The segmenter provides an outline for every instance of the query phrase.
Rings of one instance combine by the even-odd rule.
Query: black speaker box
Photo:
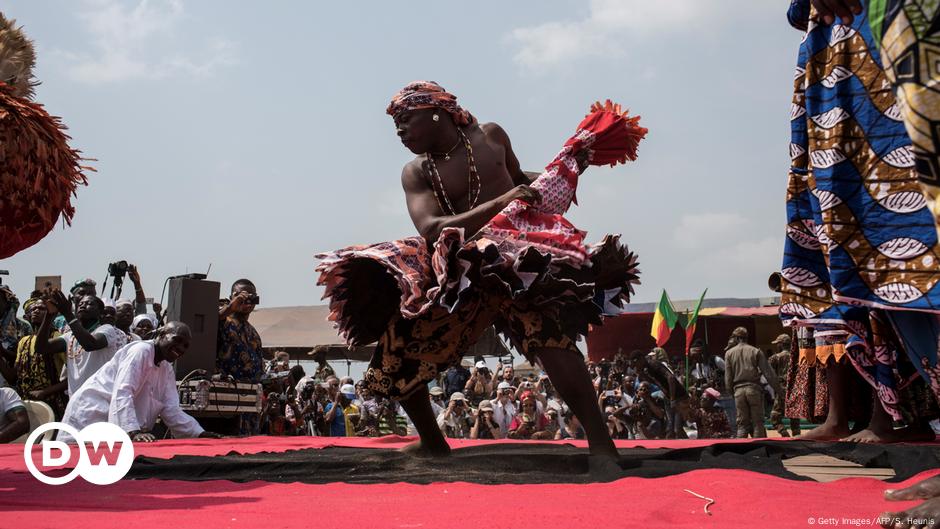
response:
[[[220,282],[181,278],[169,280],[169,298],[166,321],[180,321],[186,323],[192,331],[192,339],[189,351],[175,362],[177,380],[180,380],[193,370],[204,369],[209,377],[215,372],[216,360]]]

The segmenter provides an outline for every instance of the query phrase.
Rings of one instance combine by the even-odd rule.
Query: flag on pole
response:
[[[696,329],[697,319],[702,303],[707,292],[707,288],[700,297],[693,311],[689,316],[685,325],[686,343],[686,355],[688,355],[693,337]]]
[[[671,303],[665,290],[664,289],[660,301],[657,307],[653,319],[651,331],[651,335],[654,339],[657,347],[662,347],[668,340],[672,330],[677,323],[678,317]]]

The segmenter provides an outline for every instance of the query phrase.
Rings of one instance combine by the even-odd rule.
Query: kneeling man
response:
[[[95,422],[109,422],[117,425],[127,432],[134,442],[153,442],[155,438],[150,432],[159,415],[176,438],[197,437],[221,437],[217,434],[205,431],[195,419],[180,409],[173,362],[184,354],[190,345],[191,331],[185,323],[171,322],[158,330],[153,340],[132,342],[121,349],[73,395],[65,411],[63,421],[79,430]],[[68,442],[75,441],[63,431],[61,440]]]

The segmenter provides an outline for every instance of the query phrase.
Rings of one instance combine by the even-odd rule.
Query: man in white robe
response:
[[[79,430],[95,422],[109,422],[117,425],[129,434],[132,441],[149,442],[156,440],[150,432],[159,416],[175,438],[200,437],[221,437],[214,433],[205,431],[194,418],[183,411],[179,402],[174,369],[172,363],[187,351],[191,338],[190,328],[181,322],[171,322],[157,331],[154,340],[132,342],[121,349],[73,395],[65,411],[63,422]],[[59,439],[66,442],[75,441],[63,431]]]

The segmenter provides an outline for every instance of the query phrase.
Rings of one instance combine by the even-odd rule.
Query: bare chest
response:
[[[471,148],[469,152],[462,144],[451,154],[449,159],[435,156],[433,164],[424,159],[422,166],[431,186],[439,194],[443,193],[447,197],[440,197],[443,202],[449,201],[458,213],[466,212],[474,206],[497,197],[510,190],[514,185],[506,167],[504,150],[502,146],[489,142],[478,127],[467,132]],[[471,163],[478,178],[471,169]]]

